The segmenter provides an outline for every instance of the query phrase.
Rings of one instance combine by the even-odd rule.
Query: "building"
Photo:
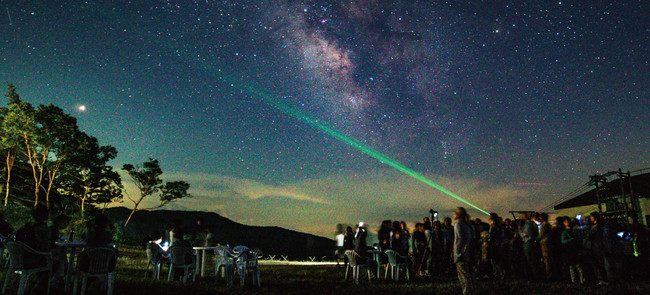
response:
[[[558,216],[567,216],[574,217],[578,215],[587,216],[592,212],[601,212],[606,216],[624,219],[631,223],[634,218],[636,218],[647,227],[650,227],[650,173],[646,173],[634,175],[629,172],[623,174],[620,170],[602,175],[597,175],[591,176],[591,181],[587,183],[592,189],[577,196],[562,202],[554,206],[554,209],[558,211]]]

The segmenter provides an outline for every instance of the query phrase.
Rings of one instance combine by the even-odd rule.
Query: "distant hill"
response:
[[[244,245],[250,248],[260,248],[264,254],[278,255],[287,255],[292,259],[305,259],[316,256],[319,261],[324,256],[331,257],[335,248],[334,241],[326,238],[277,227],[271,227],[249,226],[238,223],[214,213],[208,212],[194,211],[156,210],[154,211],[141,211],[134,214],[124,234],[137,243],[145,241],[148,235],[154,233],[162,233],[168,231],[175,220],[181,220],[185,226],[192,228],[198,219],[202,219],[205,224],[209,227],[217,242],[231,246]],[[114,223],[123,224],[131,210],[124,207],[107,208],[105,213]]]

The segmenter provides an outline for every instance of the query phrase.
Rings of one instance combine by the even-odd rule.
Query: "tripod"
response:
[[[428,252],[432,252],[430,250],[432,247],[432,240],[434,235],[433,230],[433,222],[434,218],[437,222],[438,220],[438,212],[433,210],[434,209],[430,209],[429,213],[431,214],[431,228],[429,237],[428,237],[424,252],[423,252],[421,261],[418,268],[417,273],[419,273],[422,269],[422,267],[427,257]],[[427,267],[428,269],[428,264]]]

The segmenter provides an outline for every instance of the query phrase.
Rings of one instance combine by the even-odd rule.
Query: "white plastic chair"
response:
[[[9,282],[15,276],[20,276],[20,281],[17,294],[20,295],[24,294],[27,288],[27,284],[31,275],[42,272],[48,272],[47,294],[50,295],[50,289],[52,273],[52,261],[50,252],[43,252],[37,251],[25,244],[18,241],[9,240],[4,242],[4,243],[9,255],[9,268],[5,276],[4,284],[2,290],[2,294],[6,293],[6,289]],[[24,262],[25,254],[32,255],[43,256],[46,261],[45,266],[27,269],[25,267]]]
[[[406,274],[408,280],[410,280],[410,275],[408,265],[408,257],[404,256],[400,256],[398,252],[390,249],[384,251],[388,258],[388,263],[386,267],[385,278],[386,280],[388,273],[390,267],[391,271],[391,277],[396,281],[400,280],[399,279],[400,267],[404,267]]]
[[[0,264],[5,257],[4,256],[6,248],[4,245],[4,242],[15,240],[15,234],[13,233],[6,236],[4,236],[0,235]],[[3,267],[6,268],[9,266],[9,255],[6,256],[5,262]]]
[[[187,261],[189,256],[190,258],[195,256],[192,250],[185,247],[177,246],[173,246],[168,249],[170,263],[169,267],[168,282],[172,279],[175,269],[179,268],[183,268],[183,275],[182,277],[183,283],[186,283],[188,278],[190,269],[195,268],[196,264],[194,260]],[[193,281],[196,277],[196,270],[193,270]]]
[[[370,281],[371,276],[370,275],[370,270],[367,264],[358,263],[357,259],[361,257],[360,256],[356,251],[352,250],[348,250],[344,253],[348,260],[348,266],[346,269],[345,280],[347,280],[348,274],[349,269],[352,268],[353,269],[353,273],[352,275],[355,282],[358,283],[359,281],[359,275],[361,267],[365,267],[367,268],[368,280]]]
[[[233,280],[235,268],[235,255],[231,249],[227,247],[223,246],[219,246],[214,250],[216,262],[215,269],[215,275],[218,277],[220,269],[223,269],[222,278],[225,272],[226,280],[228,285],[233,285]]]
[[[236,265],[238,272],[240,276],[240,284],[242,287],[245,283],[245,278],[247,270],[252,272],[253,284],[261,288],[260,274],[258,260],[262,254],[260,250],[251,251],[249,250],[240,253],[236,261]]]
[[[117,260],[117,250],[111,247],[89,247],[80,253],[78,258],[73,290],[73,294],[77,294],[79,278],[81,281],[81,295],[84,295],[86,291],[88,278],[93,277],[105,277],[107,294],[109,295],[113,294],[113,289],[115,273],[115,267]],[[88,261],[88,265],[86,266],[84,261]]]
[[[152,269],[152,278],[159,279],[162,266],[165,263],[166,259],[161,255],[159,250],[160,246],[155,243],[151,242],[146,245],[146,251],[148,262],[145,272],[144,276],[146,279],[149,266],[153,266]]]
[[[246,251],[249,251],[249,248],[246,246],[240,245],[233,247],[233,251],[235,254],[239,254],[242,253]]]

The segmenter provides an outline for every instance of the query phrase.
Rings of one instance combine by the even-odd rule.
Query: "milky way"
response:
[[[272,224],[324,234],[328,224],[358,219],[416,218],[423,207],[436,206],[442,212],[457,205],[391,172],[387,166],[278,111],[227,82],[229,76],[264,88],[264,92],[418,171],[489,210],[503,212],[510,209],[542,208],[585,182],[590,174],[616,169],[631,170],[649,167],[650,119],[648,36],[649,11],[647,1],[602,2],[440,1],[167,1],[91,1],[3,2],[8,15],[0,18],[0,80],[15,83],[24,99],[32,103],[55,103],[76,116],[82,129],[120,150],[115,165],[158,157],[166,171],[192,180],[197,199],[176,205],[180,208],[210,207],[237,220],[258,224]],[[305,216],[310,216],[323,227],[311,226]]]

